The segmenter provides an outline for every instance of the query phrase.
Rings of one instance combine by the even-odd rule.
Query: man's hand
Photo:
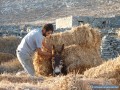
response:
[[[36,50],[40,56],[44,56],[49,59],[52,58],[52,53],[48,52],[44,52],[40,49],[42,48],[37,48]]]

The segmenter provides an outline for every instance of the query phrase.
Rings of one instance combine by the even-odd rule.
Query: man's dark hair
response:
[[[54,29],[54,28],[52,24],[46,24],[43,26],[43,30],[44,29],[47,31],[52,31],[53,33]]]

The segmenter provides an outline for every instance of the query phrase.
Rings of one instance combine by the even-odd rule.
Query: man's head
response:
[[[44,37],[48,36],[53,33],[54,29],[53,25],[51,24],[45,24],[42,29],[42,32],[43,36],[46,36]]]

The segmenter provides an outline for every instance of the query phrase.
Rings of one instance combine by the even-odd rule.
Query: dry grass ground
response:
[[[0,73],[6,72],[9,73],[7,72],[11,73],[19,71],[17,70],[22,70],[22,68],[19,62],[16,58],[16,49],[20,41],[20,39],[12,36],[7,36],[9,37],[0,37]]]
[[[9,36],[7,37],[3,37],[5,38],[0,37],[0,52],[9,53],[15,55],[16,55],[16,49],[19,43],[20,43],[20,39],[19,39],[15,37]]]
[[[5,73],[3,72],[9,73],[13,73],[23,70],[23,69],[20,63],[17,59],[13,59],[8,62],[1,63],[0,68],[0,73]]]
[[[7,74],[3,74],[1,75],[0,76],[0,90],[59,90],[57,89],[62,90],[92,90],[91,84],[108,85],[116,85],[116,83],[117,83],[115,79],[111,79],[107,80],[102,78],[100,79],[87,79],[81,78],[81,75],[68,74],[67,76],[50,77],[41,77],[43,76],[35,78],[34,79],[29,77],[30,76],[19,76]],[[120,90],[118,89],[113,89],[116,90]]]
[[[16,58],[13,54],[0,52],[0,64],[4,62],[7,62],[11,60],[12,59]]]

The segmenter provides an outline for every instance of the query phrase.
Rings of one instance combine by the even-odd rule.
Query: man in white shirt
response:
[[[46,43],[43,43],[43,38],[47,36],[48,36],[53,33],[54,29],[52,24],[47,24],[43,26],[42,31],[41,29],[37,29],[33,30],[26,35],[22,40],[20,44],[19,44],[17,49],[16,51],[17,57],[23,67],[26,72],[32,76],[36,75],[35,74],[35,72],[32,59],[32,55],[33,55],[35,51],[38,51],[38,54],[43,56],[50,57],[52,56],[52,54],[48,52],[44,52],[41,50],[42,44],[45,45],[43,46],[49,49],[47,45],[44,44]]]

